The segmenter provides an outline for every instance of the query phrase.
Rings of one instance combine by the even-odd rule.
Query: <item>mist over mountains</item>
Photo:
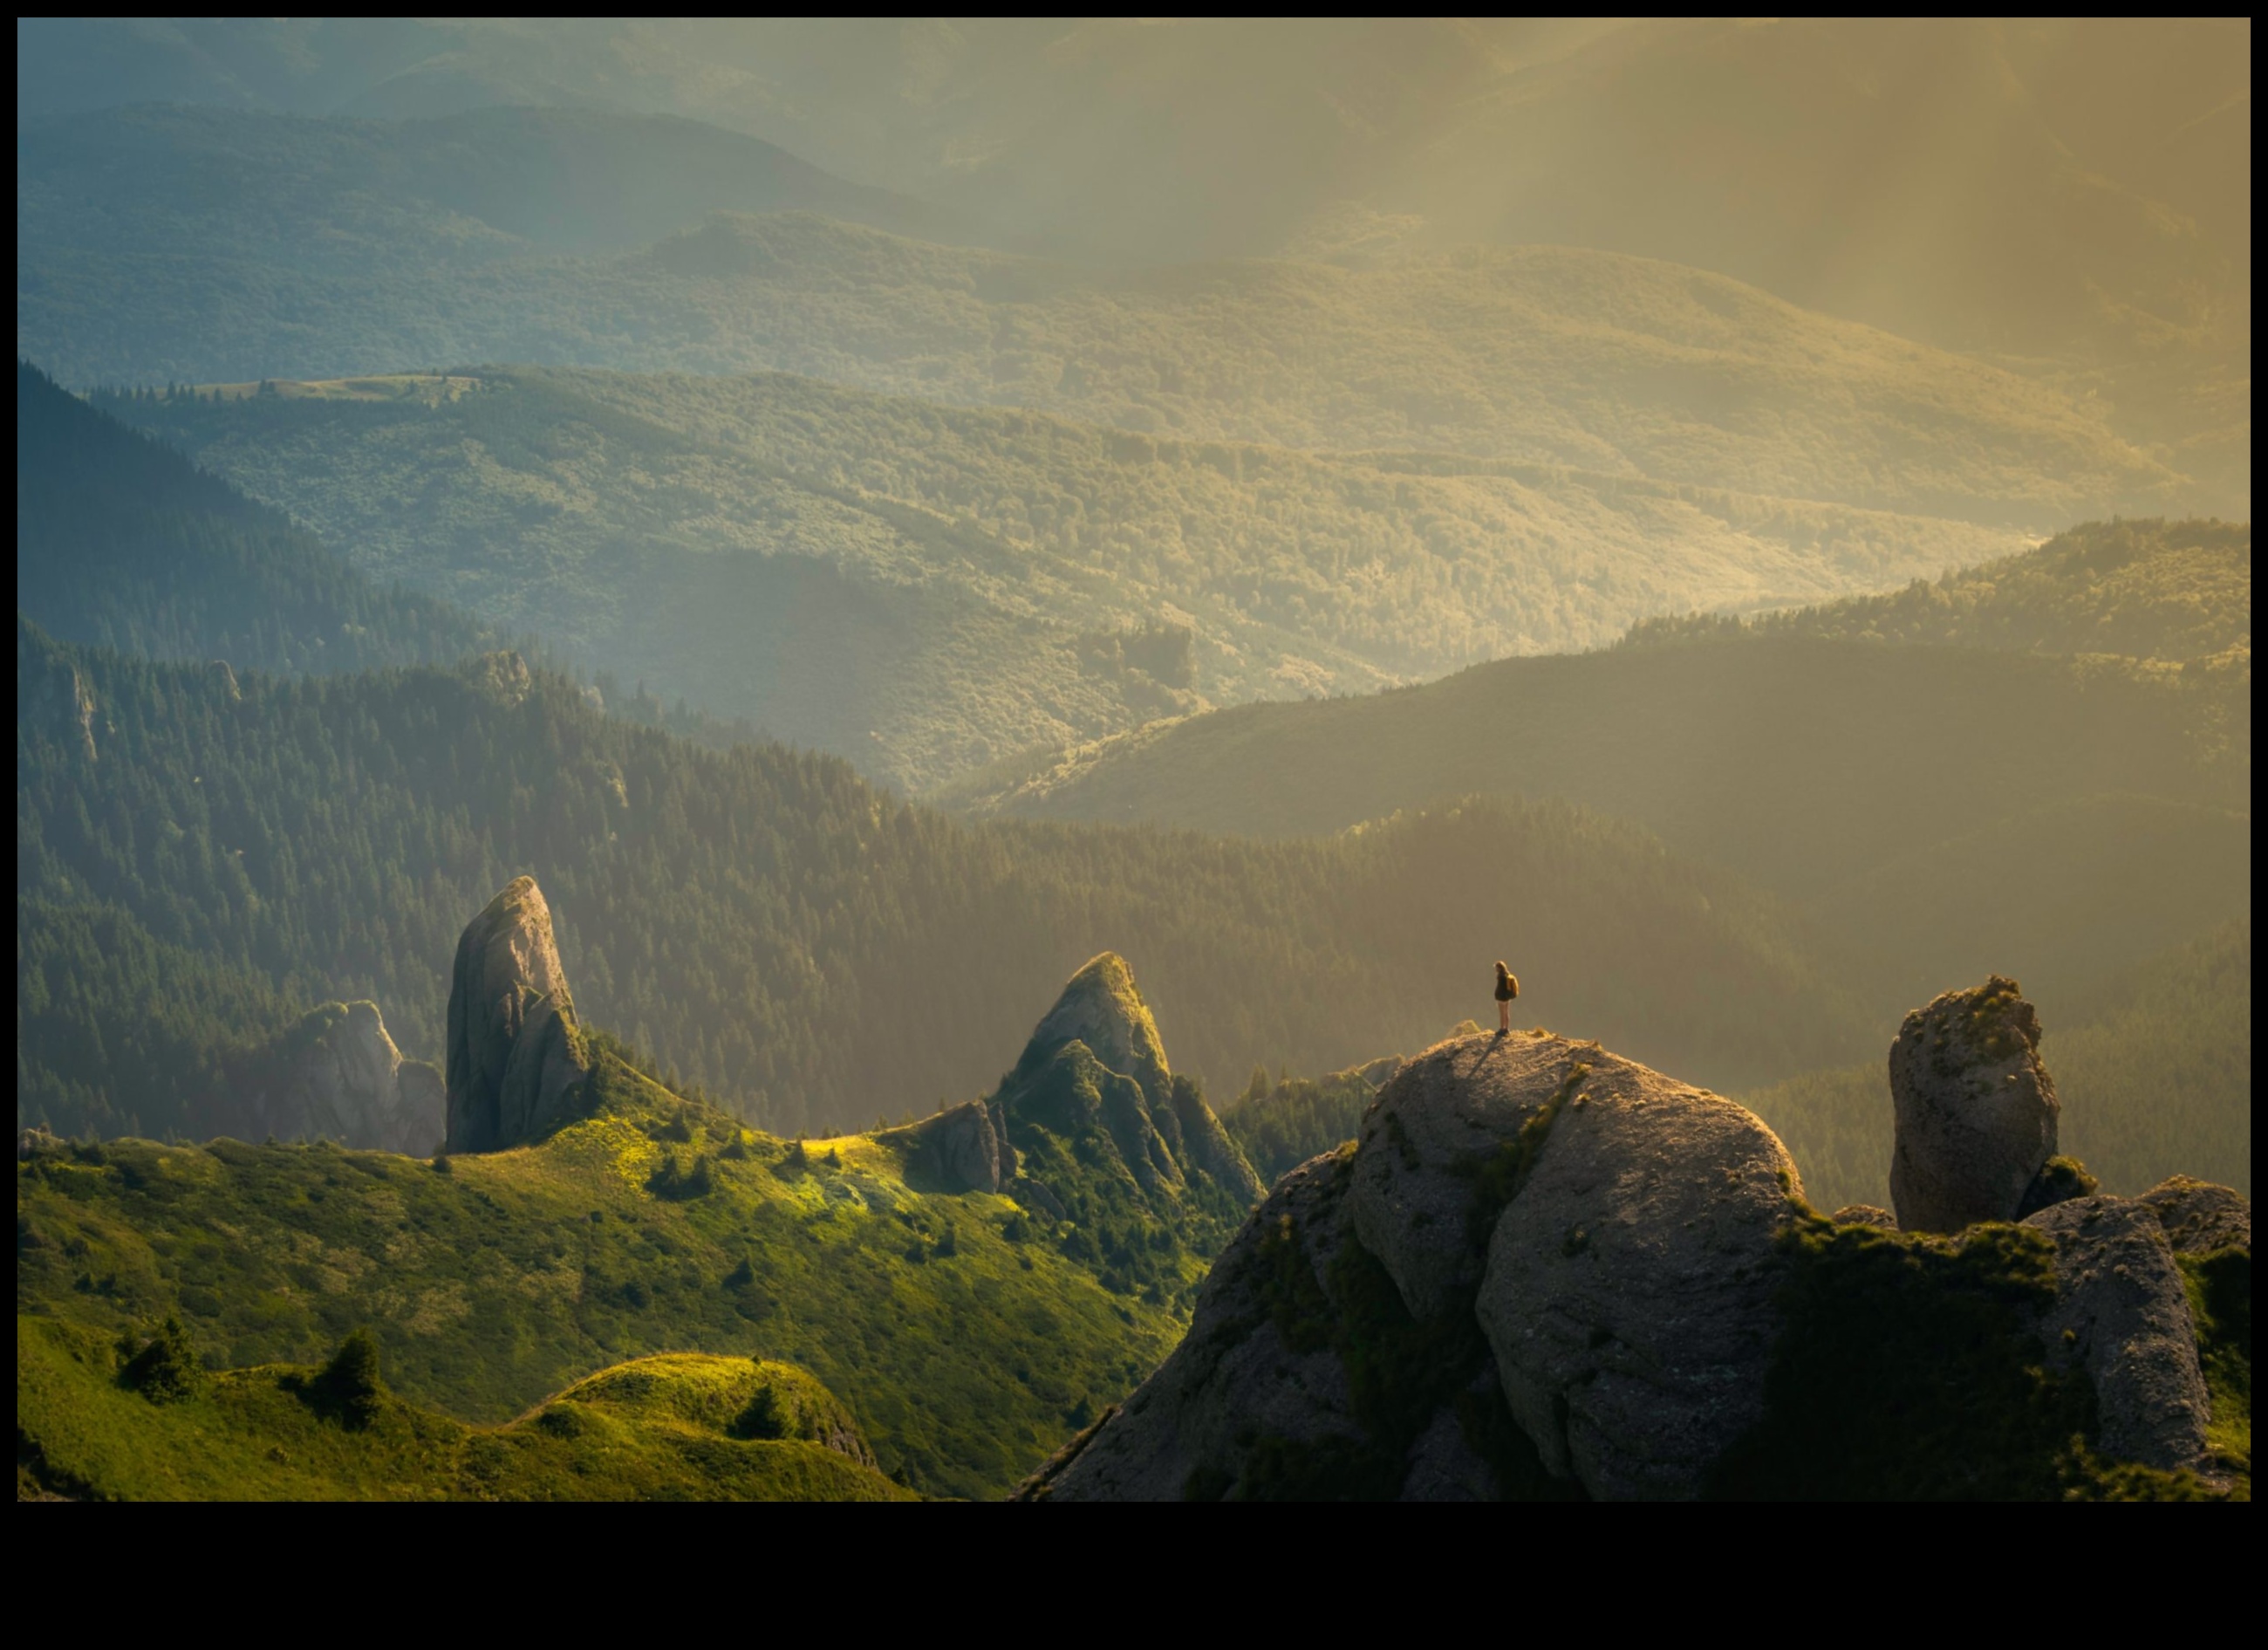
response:
[[[2250,1499],[2250,21],[2240,19],[19,19],[18,26],[18,1499]]]

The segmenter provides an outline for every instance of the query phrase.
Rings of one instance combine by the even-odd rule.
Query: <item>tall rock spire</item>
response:
[[[502,890],[466,929],[458,947],[449,1001],[446,1074],[448,1150],[476,1153],[501,1149],[536,1137],[566,1118],[565,1097],[588,1070],[572,1003],[555,942],[549,907],[534,879],[522,875]]]

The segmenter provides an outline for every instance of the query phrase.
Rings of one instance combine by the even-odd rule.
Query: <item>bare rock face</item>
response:
[[[2169,1470],[2205,1468],[2210,1399],[2198,1363],[2195,1327],[2181,1272],[2155,1208],[2140,1200],[2096,1195],[2062,1202],[2027,1219],[2022,1225],[2048,1234],[2056,1242],[2057,1303],[2040,1331],[2053,1362],[2085,1368],[2095,1390],[2101,1450],[2106,1456]]]
[[[1994,975],[1984,987],[1947,993],[1907,1016],[1889,1054],[1889,1072],[1896,1122],[1889,1186],[1900,1226],[1910,1231],[1955,1233],[1977,1221],[2016,1219],[2034,1182],[2056,1152],[2059,1108],[2051,1080],[2036,1051],[2041,1033],[2036,1014],[2014,982]]]
[[[2178,1254],[2203,1254],[2224,1249],[2250,1249],[2250,1202],[2234,1189],[2183,1175],[2173,1176],[2135,1200],[2149,1207],[2157,1217],[2172,1249]]]
[[[320,1006],[276,1039],[240,1079],[232,1126],[252,1136],[330,1138],[357,1147],[407,1153],[424,1153],[440,1137],[443,1117],[438,1094],[422,1090],[416,1072],[435,1073],[430,1064],[404,1060],[387,1030],[377,1005],[367,1000]]]
[[[1291,1293],[1323,1301],[1330,1267],[1344,1235],[1342,1201],[1347,1160],[1326,1155],[1290,1172],[1247,1221],[1212,1269],[1184,1339],[1162,1366],[1124,1402],[1041,1470],[1019,1492],[1019,1499],[1173,1500],[1233,1496],[1256,1469],[1256,1447],[1320,1445],[1358,1438],[1347,1376],[1333,1350],[1278,1326],[1277,1305]]]
[[[1033,1499],[1136,1499],[1285,1494],[1285,1473],[1319,1472],[1351,1493],[1426,1499],[1496,1499],[1505,1486],[1460,1418],[1481,1390],[1500,1397],[1548,1470],[1597,1497],[1693,1495],[1717,1457],[1762,1415],[1764,1372],[1778,1330],[1777,1234],[1797,1212],[1794,1168],[1772,1132],[1741,1107],[1565,1038],[1454,1037],[1418,1057],[1388,1085],[1357,1143],[1286,1175],[1208,1278],[1188,1337],[1154,1377],[1025,1487]],[[1399,1396],[1362,1410],[1345,1356],[1398,1369]]]
[[[880,1138],[903,1142],[910,1168],[935,1178],[949,1190],[997,1192],[1015,1175],[1015,1153],[986,1104],[979,1100],[946,1109],[909,1128],[887,1131]]]
[[[1468,1230],[1476,1206],[1479,1177],[1497,1155],[1515,1144],[1593,1048],[1554,1037],[1466,1037],[1435,1045],[1404,1065],[1366,1116],[1348,1196],[1349,1214],[1363,1244],[1384,1263],[1414,1318],[1432,1319],[1470,1293],[1484,1263],[1486,1235]]]
[[[449,1002],[446,1075],[447,1150],[483,1153],[519,1144],[567,1119],[566,1094],[587,1073],[572,1003],[555,942],[549,907],[533,879],[524,875],[505,887],[468,925],[457,950]]]
[[[1594,1499],[1668,1499],[1697,1495],[1710,1468],[1764,1414],[1763,1380],[1783,1317],[1774,1296],[1783,1274],[1775,1240],[1797,1212],[1800,1189],[1793,1161],[1773,1132],[1742,1106],[1595,1050],[1578,1088],[1561,1103],[1532,1170],[1495,1226],[1476,1308],[1496,1358],[1511,1412],[1554,1476],[1575,1477]]]

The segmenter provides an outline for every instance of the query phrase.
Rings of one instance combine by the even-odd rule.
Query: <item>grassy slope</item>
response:
[[[849,1456],[803,1438],[756,1439],[738,1425],[759,1387],[809,1396],[817,1384],[793,1368],[742,1359],[681,1354],[648,1358],[601,1371],[512,1422],[484,1428],[390,1396],[368,1417],[350,1421],[324,1403],[320,1370],[272,1365],[212,1373],[180,1400],[158,1402],[121,1383],[112,1337],[54,1318],[18,1318],[18,1493],[107,1499],[650,1499],[858,1500],[909,1499],[909,1492]]]
[[[374,1329],[393,1383],[405,1398],[482,1423],[502,1422],[595,1368],[666,1350],[788,1359],[811,1370],[843,1400],[887,1469],[928,1492],[979,1496],[1004,1489],[1154,1366],[1178,1330],[1170,1309],[1108,1292],[1005,1197],[917,1192],[893,1149],[861,1137],[808,1143],[800,1155],[612,1065],[602,1114],[527,1149],[448,1159],[446,1171],[420,1160],[320,1146],[111,1143],[18,1166],[18,1309],[109,1333],[178,1311],[204,1354],[233,1366],[316,1359],[357,1324]],[[705,1193],[679,1196],[658,1171],[669,1160],[705,1164]],[[1184,1286],[1203,1270],[1186,1257]]]
[[[310,522],[366,567],[570,645],[606,669],[836,753],[901,784],[925,785],[1033,745],[1090,736],[1213,702],[1366,689],[1501,654],[1605,642],[1641,615],[1700,605],[1745,609],[1872,588],[2014,547],[2012,534],[1956,522],[1475,460],[1330,457],[1223,443],[1160,440],[1027,415],[950,409],[775,375],[727,380],[522,370],[482,372],[477,393],[444,393],[439,379],[289,386],[281,395],[106,403],[254,494]],[[1165,618],[1192,628],[1194,679],[1169,684],[1096,667],[1082,634]]]
[[[2105,1190],[2132,1196],[2176,1173],[2228,1183],[2250,1194],[2250,924],[2248,917],[2154,958],[2093,989],[2041,1002],[2046,1034],[2042,1048],[2061,1101],[2060,1145],[2100,1176]],[[1822,1209],[1856,1202],[1887,1206],[1893,1115],[1882,1067],[1876,1062],[1806,1074],[1741,1097],[1781,1135],[1800,1167],[1806,1188]]]

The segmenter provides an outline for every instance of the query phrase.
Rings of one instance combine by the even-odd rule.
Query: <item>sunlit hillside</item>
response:
[[[446,597],[503,627],[547,635],[622,681],[847,756],[871,775],[924,786],[1035,745],[1093,737],[1213,703],[1364,690],[1495,656],[1603,643],[1644,614],[1700,606],[1748,609],[1889,586],[2021,544],[2015,534],[1945,520],[1530,467],[1437,458],[1339,458],[1225,443],[1159,439],[1017,413],[955,409],[772,374],[740,379],[488,369],[465,379],[379,380],[102,403],[319,531],[360,567]],[[1148,660],[1116,637],[1155,626],[1188,632],[1182,652]]]

